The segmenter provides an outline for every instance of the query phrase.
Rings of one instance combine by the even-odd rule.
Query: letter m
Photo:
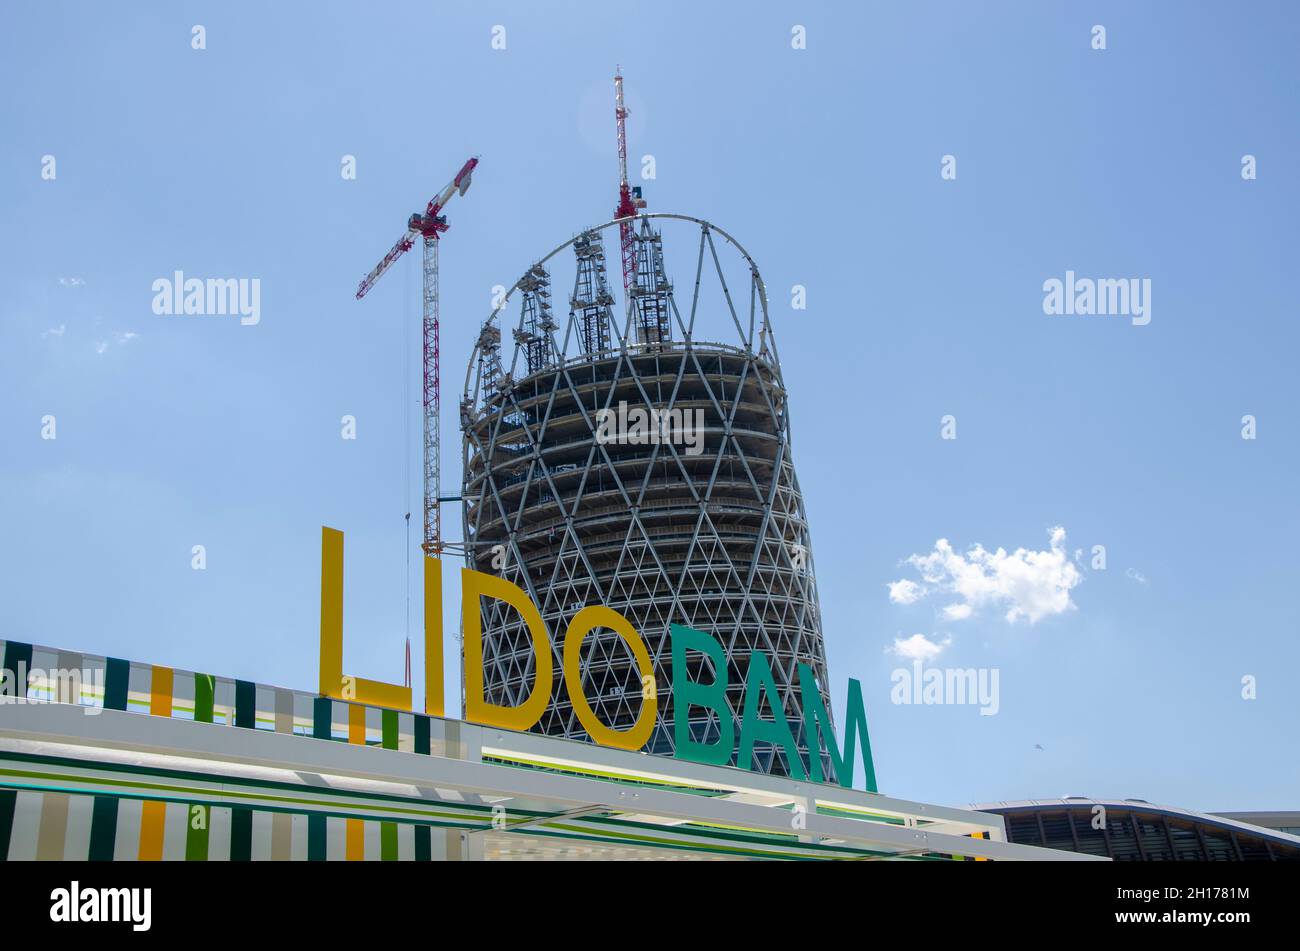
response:
[[[230,278],[226,279],[209,279],[207,283],[206,309],[207,315],[218,315],[235,314],[239,312],[239,283],[237,279]]]
[[[846,707],[846,735],[843,756],[838,748],[832,722],[824,704],[814,673],[808,665],[799,663],[800,690],[804,716],[805,736],[809,751],[809,776],[813,781],[824,782],[820,752],[823,734],[827,734],[826,746],[840,786],[851,789],[855,767],[857,739],[861,737],[864,765],[865,789],[870,792],[878,792],[860,683],[854,679],[849,680]]]
[[[1125,315],[1130,313],[1130,286],[1127,279],[1101,279],[1098,285],[1098,301],[1101,306],[1101,313],[1112,315]]]

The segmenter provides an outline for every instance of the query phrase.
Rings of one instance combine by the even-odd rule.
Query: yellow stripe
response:
[[[174,683],[174,672],[172,668],[160,666],[152,666],[150,705],[150,715],[166,717],[170,717],[172,713],[172,703]]]
[[[364,820],[348,818],[346,822],[346,852],[345,857],[347,861],[364,861]]]
[[[366,740],[366,707],[356,704],[350,704],[348,708],[348,743],[364,745]]]
[[[346,850],[345,857],[347,861],[364,861],[364,820],[350,818],[345,820],[346,826]],[[366,707],[356,704],[348,704],[348,743],[353,744],[364,745],[366,738]]]
[[[140,861],[162,861],[166,806],[165,802],[150,800],[142,803],[141,831],[138,857]]]

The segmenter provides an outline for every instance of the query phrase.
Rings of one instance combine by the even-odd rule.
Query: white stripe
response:
[[[94,798],[89,796],[71,795],[69,801],[67,835],[65,840],[64,861],[86,861],[89,857],[89,846],[92,822]]]
[[[117,831],[114,852],[114,861],[137,861],[139,857],[139,849],[142,820],[142,801],[134,799],[120,799],[118,806]]]

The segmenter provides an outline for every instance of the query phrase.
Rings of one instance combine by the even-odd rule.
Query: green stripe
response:
[[[16,803],[16,792],[12,790],[0,790],[0,861],[7,861]]]
[[[210,774],[118,764],[100,764],[92,761],[0,751],[0,758],[99,771],[111,770],[115,772],[146,776],[185,779],[201,783],[219,783],[223,788],[211,790],[153,782],[131,782],[107,778],[80,778],[78,781],[138,789],[137,798],[192,799],[197,791],[215,799],[254,798],[261,801],[258,808],[271,811],[293,811],[296,806],[325,808],[333,815],[349,815],[354,818],[375,819],[373,813],[385,811],[400,814],[387,821],[432,821],[449,819],[474,829],[491,820],[488,807],[469,804],[439,804],[445,811],[410,807],[411,798],[388,794],[355,792],[341,789],[329,790],[336,800],[302,798],[303,785],[278,781],[256,780],[216,773]],[[779,842],[786,837],[770,833],[735,831],[692,823],[682,833],[763,844]],[[594,816],[584,821],[596,826],[610,827],[613,835],[622,834],[617,830],[636,829],[663,833],[661,825]],[[888,854],[852,847],[808,843],[800,846],[805,850],[838,854]],[[0,776],[9,775],[67,781],[71,778],[64,775],[30,772],[0,768]],[[274,796],[230,788],[237,785],[296,792],[298,796]],[[531,816],[544,819],[554,816],[555,812],[517,809],[512,813],[522,819]],[[338,798],[402,804],[385,807],[366,803],[339,803]],[[60,791],[85,794],[85,790],[60,787]]]
[[[426,825],[417,825],[414,829],[414,857],[416,862],[427,862],[432,860],[431,837],[431,828]]]
[[[117,828],[119,798],[114,796],[97,796],[93,800],[92,819],[88,857],[89,861],[110,861],[114,860]]]
[[[16,682],[20,667],[29,675],[31,668],[33,649],[31,644],[13,641],[8,641],[5,648],[3,669],[9,673],[7,679],[13,678],[14,682],[14,697],[27,697],[27,684],[25,679],[20,685]]]
[[[399,857],[398,850],[398,829],[396,823],[385,821],[380,824],[381,861],[397,861]],[[381,712],[381,742],[383,749],[398,750],[398,714],[396,710],[384,709]]]
[[[308,818],[308,861],[327,861],[327,816],[320,813],[309,813]]]
[[[333,708],[332,701],[326,697],[315,697],[313,701],[313,737],[327,740],[332,739],[332,716]]]
[[[116,658],[106,658],[105,665],[105,689],[104,708],[125,711],[127,707],[130,669],[130,665],[128,661]]]
[[[415,714],[414,719],[414,751],[418,754],[427,755],[431,754],[430,731],[430,719],[427,715]]]
[[[0,751],[0,761],[6,760],[101,772],[110,770],[116,773],[185,780],[201,784],[218,784],[223,788],[201,791],[210,796],[231,798],[254,797],[254,793],[245,793],[229,787],[250,787],[290,791],[300,793],[311,788],[299,783],[254,779],[214,772],[209,774],[179,770],[146,767],[122,763],[107,764],[88,760]],[[76,777],[77,781],[119,786],[133,786],[160,794],[150,798],[167,798],[167,793],[177,793],[182,797],[195,792],[194,787],[145,782],[133,783],[113,779]],[[411,798],[393,794],[361,792],[342,789],[331,789],[330,794],[339,797],[368,799],[377,801],[406,804],[412,802]],[[0,776],[9,775],[39,779],[69,780],[67,775],[0,768]],[[261,796],[266,799],[322,805],[329,805],[329,801]],[[486,821],[490,816],[490,807],[468,804],[457,805],[461,809],[483,813]],[[554,813],[516,809],[513,814],[546,817]],[[359,806],[358,808],[380,809],[376,806]],[[69,790],[85,795],[85,790]]]
[[[236,680],[236,701],[235,726],[243,728],[256,728],[256,684],[250,681]]]
[[[198,673],[194,674],[195,684],[194,720],[198,722],[212,723],[214,716],[215,686],[215,676],[210,674],[203,674]]]
[[[211,808],[201,803],[189,803],[187,807],[186,819],[187,823],[185,861],[207,861],[209,857],[209,844],[211,817]]]
[[[805,844],[797,846],[803,852],[793,852],[775,847],[757,836],[709,831],[682,830],[681,834],[696,839],[665,839],[663,826],[592,817],[588,822],[596,828],[557,823],[529,827],[528,834],[572,838],[608,844],[626,842],[674,848],[683,850],[780,858],[856,858],[878,855],[888,857],[891,853],[845,847]],[[389,812],[403,812],[418,816],[438,816],[454,820],[450,823],[419,819],[380,820],[384,822],[404,822],[431,826],[475,829],[487,827],[488,817],[410,809],[390,809]],[[231,860],[241,860],[240,856],[251,856],[251,807],[235,806],[232,815]],[[293,800],[286,797],[263,797],[281,801],[327,808],[330,815],[346,818],[371,819],[375,817],[348,810],[378,808],[364,804],[347,805],[323,801]],[[127,798],[157,799],[157,795],[148,784],[134,784],[145,791]],[[259,805],[259,811],[302,813],[303,809]],[[84,795],[82,790],[61,788],[55,790]],[[629,829],[642,829],[657,835],[635,834]],[[241,831],[240,814],[247,815],[246,825]],[[715,840],[713,847],[697,840],[704,838]],[[738,843],[754,844],[761,848],[746,848]],[[212,795],[224,795],[223,791],[215,790]],[[116,782],[105,778],[104,784]],[[554,813],[537,813],[548,817]]]
[[[232,811],[231,826],[230,861],[251,861],[252,841],[252,822],[253,810],[246,807],[234,807]]]

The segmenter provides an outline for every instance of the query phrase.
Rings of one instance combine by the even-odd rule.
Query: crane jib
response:
[[[360,284],[356,297],[361,299],[400,256],[411,248],[417,235],[424,237],[423,286],[424,311],[423,318],[424,339],[423,346],[425,485],[424,551],[436,556],[442,549],[439,511],[440,455],[438,413],[440,403],[438,361],[438,238],[450,228],[440,211],[455,193],[464,194],[469,186],[472,173],[478,162],[477,156],[466,161],[452,181],[433,199],[429,201],[424,214],[412,214],[407,221],[408,231]]]

